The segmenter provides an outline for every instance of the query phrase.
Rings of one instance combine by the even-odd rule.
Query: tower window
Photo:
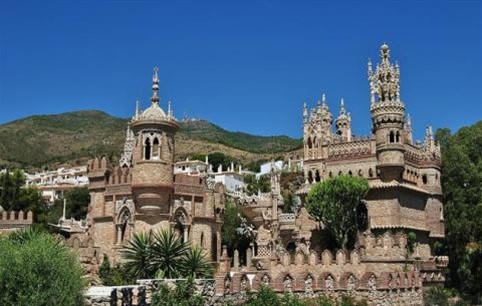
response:
[[[308,139],[308,144],[307,144],[309,149],[313,148],[312,147],[312,142],[310,136]]]
[[[312,171],[309,171],[308,174],[308,182],[311,184],[313,181],[313,176]]]
[[[150,160],[151,158],[151,143],[149,138],[147,138],[145,142],[145,152],[144,157],[145,155],[145,160]]]
[[[394,143],[395,141],[395,133],[392,131],[390,131],[389,137],[389,141],[390,143]]]
[[[422,175],[422,181],[425,186],[428,182],[428,179],[426,174]]]
[[[158,137],[154,138],[152,152],[152,157],[155,159],[160,157],[160,147]]]
[[[400,134],[397,130],[396,137],[396,142],[399,143],[400,141]]]
[[[373,171],[370,167],[369,172],[369,177],[372,178],[373,176]]]
[[[321,180],[320,174],[318,170],[316,170],[315,175],[315,180],[316,182],[320,182]]]

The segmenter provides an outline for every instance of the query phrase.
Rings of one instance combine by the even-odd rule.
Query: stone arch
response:
[[[328,272],[323,272],[320,277],[320,279],[319,283],[322,290],[335,290],[337,286],[336,278],[335,277],[332,273]]]
[[[118,214],[117,219],[116,225],[117,227],[117,244],[119,244],[123,242],[126,238],[130,237],[131,231],[130,225],[132,222],[132,215],[130,211],[127,206],[123,206],[125,207],[122,207]]]
[[[313,174],[311,170],[309,170],[308,173],[308,182],[311,184],[313,181]]]
[[[250,282],[246,274],[243,274],[240,279],[240,290],[243,291],[247,291],[251,289],[251,287]]]
[[[394,143],[395,141],[395,133],[393,130],[389,132],[389,141],[390,143]]]
[[[316,280],[315,276],[311,273],[309,272],[305,273],[299,278],[298,284],[298,288],[299,288],[303,290],[307,293],[313,293],[313,291],[315,291],[317,287]]]
[[[316,170],[315,173],[315,180],[316,182],[320,182],[321,180],[321,178],[319,170]]]
[[[308,149],[311,149],[313,147],[313,143],[312,142],[311,137],[308,137],[308,139],[307,143]]]
[[[151,158],[151,142],[149,137],[147,137],[144,143],[144,159],[146,160],[150,160]]]
[[[355,289],[359,286],[359,281],[355,274],[351,272],[345,272],[342,276],[340,280],[340,287],[341,287],[349,291],[357,290]]]
[[[367,272],[362,276],[361,280],[360,285],[371,291],[373,291],[377,289],[378,285],[377,278],[374,272]]]
[[[153,139],[152,146],[152,157],[153,159],[157,159],[160,158],[160,143],[158,137],[156,137]]]
[[[286,273],[282,275],[281,283],[282,285],[282,291],[285,292],[292,292],[294,289],[294,278],[290,273]]]

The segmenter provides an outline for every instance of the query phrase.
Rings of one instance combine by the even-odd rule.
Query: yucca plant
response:
[[[187,277],[191,277],[195,279],[198,278],[206,278],[212,276],[213,270],[211,264],[209,264],[207,260],[206,253],[200,248],[196,246],[192,246],[194,247],[189,248],[187,252],[182,259],[182,268],[183,276]]]
[[[153,277],[156,271],[152,264],[153,258],[153,246],[154,244],[151,233],[148,234],[143,232],[139,232],[134,234],[131,240],[128,245],[122,250],[122,254],[125,260],[124,268],[125,268],[130,277],[138,279],[144,279]]]
[[[212,269],[206,258],[202,250],[197,247],[191,247],[189,243],[183,242],[182,238],[170,229],[164,229],[155,234],[135,233],[132,239],[122,252],[125,262],[124,267],[130,277],[138,279],[155,278],[168,278],[189,277],[198,278],[207,277],[212,274]]]
[[[166,278],[174,278],[182,276],[182,259],[188,251],[189,247],[187,243],[183,242],[182,238],[170,229],[166,230],[162,230],[154,235],[154,242],[152,246],[152,254],[151,263],[155,272],[163,271]]]

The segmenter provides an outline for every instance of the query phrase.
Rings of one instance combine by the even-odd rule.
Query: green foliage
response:
[[[449,129],[439,129],[436,133],[436,140],[440,142],[442,153],[442,187],[444,195],[444,211],[446,238],[441,244],[437,244],[437,253],[448,254],[450,258],[447,285],[458,290],[464,296],[475,302],[480,302],[482,289],[482,228],[481,224],[482,216],[482,154],[482,120],[469,127],[462,128],[452,136]]]
[[[21,188],[25,183],[26,178],[21,170],[16,169],[11,172],[7,169],[5,173],[0,173],[0,186],[1,190],[0,197],[0,204],[4,209],[8,211],[12,210],[19,211],[21,210],[26,211],[38,212],[43,203],[40,193],[35,188]]]
[[[409,232],[407,235],[407,249],[408,255],[411,255],[414,251],[416,244],[417,238],[415,233],[413,232]]]
[[[281,306],[281,302],[279,296],[275,293],[273,289],[267,286],[263,285],[262,285],[258,292],[255,294],[250,292],[248,293],[248,297],[246,303],[243,305],[248,306]]]
[[[59,243],[50,235],[36,231],[27,231],[14,234],[7,238],[0,239],[0,305],[27,305],[31,306],[42,305],[83,305],[82,293],[84,288],[83,273],[75,255],[65,246]]]
[[[341,300],[339,304],[341,306],[367,306],[368,304],[366,300],[357,300],[350,296],[346,295],[344,295]]]
[[[257,179],[255,175],[247,175],[243,178],[246,184],[246,193],[249,195],[258,194],[258,191],[263,192],[269,192],[271,187],[270,182],[270,177],[267,175],[263,175],[258,178]]]
[[[429,288],[424,294],[424,305],[427,306],[447,306],[452,305],[448,302],[451,296],[451,292],[448,290],[440,286],[436,286]]]
[[[67,218],[73,218],[77,220],[86,218],[88,206],[90,202],[90,195],[89,191],[87,187],[82,187],[80,188],[74,188],[68,191],[64,195],[66,202],[66,214]]]
[[[228,197],[223,218],[223,225],[221,229],[222,241],[222,245],[227,246],[228,254],[232,256],[235,249],[239,250],[242,255],[243,251],[248,247],[250,242],[248,238],[244,236],[237,233],[237,228],[241,227],[241,221],[240,217],[242,213],[239,207],[238,208],[232,200]]]
[[[157,291],[153,294],[151,306],[200,306],[204,305],[204,301],[202,297],[198,294],[194,294],[194,283],[192,278],[182,281],[176,283],[176,287],[174,289],[170,289],[166,284],[162,284]]]
[[[363,178],[348,176],[339,176],[316,184],[312,187],[306,199],[306,207],[309,214],[317,220],[323,222],[332,234],[339,247],[345,249],[352,246],[349,245],[356,233],[357,227],[357,216],[356,211],[361,201],[366,195],[369,189],[368,182]]]
[[[213,170],[216,171],[221,164],[224,170],[226,170],[229,166],[230,168],[231,163],[235,163],[235,164],[239,163],[239,161],[233,157],[220,152],[213,152],[215,153],[208,154],[209,163],[213,166]],[[196,154],[198,155],[194,155],[191,157],[194,161],[196,159],[202,161],[206,160],[205,159],[206,155],[200,154]]]
[[[285,213],[290,213],[294,212],[296,206],[300,204],[299,199],[296,195],[295,197],[295,192],[302,186],[304,182],[304,178],[303,173],[299,172],[282,172],[280,178],[281,195],[282,195],[284,203],[282,210]]]
[[[184,276],[191,277],[195,279],[198,278],[208,278],[212,276],[213,270],[212,266],[208,262],[206,255],[201,248],[196,246],[192,246],[194,247],[189,248],[186,254],[182,259],[181,263],[182,265],[182,269]]]
[[[191,247],[188,243],[183,242],[181,237],[177,236],[174,231],[169,229],[160,231],[154,235],[141,232],[135,233],[129,244],[121,251],[125,260],[124,267],[127,275],[133,279],[141,279],[152,278],[159,276],[170,278],[187,277],[206,277],[212,274],[212,270],[203,252],[195,247]]]
[[[130,284],[135,283],[135,279],[128,278],[128,274],[125,268],[119,265],[115,266],[116,267],[111,267],[108,257],[104,253],[103,261],[99,269],[99,277],[101,281],[103,286],[117,286],[126,285]]]

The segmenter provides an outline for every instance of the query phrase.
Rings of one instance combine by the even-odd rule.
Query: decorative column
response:
[[[184,242],[188,242],[188,227],[186,224],[184,227],[183,238]]]
[[[239,269],[239,251],[236,249],[234,252],[233,266],[235,270]]]

